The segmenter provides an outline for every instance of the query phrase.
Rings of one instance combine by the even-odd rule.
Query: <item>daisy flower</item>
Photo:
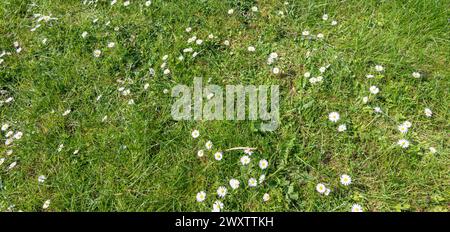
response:
[[[213,145],[211,141],[207,141],[205,145],[206,149],[209,150],[211,149]]]
[[[326,71],[326,67],[323,67],[323,66],[319,68],[319,70],[322,74],[323,73]]]
[[[412,75],[414,78],[420,78],[421,76],[422,75],[418,72],[413,72]]]
[[[431,109],[427,108],[426,109],[425,107],[424,112],[427,117],[431,117],[433,113],[432,113]]]
[[[190,27],[188,27],[184,30],[188,33],[191,32],[192,28]]]
[[[266,192],[263,196],[263,201],[266,202],[270,200],[270,195],[267,193]]]
[[[329,115],[329,120],[333,122],[337,122],[340,118],[340,116],[338,112],[331,112]]]
[[[243,166],[244,164],[244,166],[249,164],[251,159],[250,158],[249,156],[245,155],[246,156],[242,156],[240,159],[240,163],[241,162]]]
[[[17,162],[15,161],[8,166],[8,170],[10,170],[14,168],[17,164]]]
[[[226,46],[229,46],[230,44],[229,40],[226,40],[222,43]]]
[[[260,184],[263,183],[266,177],[265,174],[262,174],[261,176],[260,174],[259,181]]]
[[[235,179],[231,179],[229,182],[230,185],[232,189],[237,189],[239,187],[240,183],[239,181]]]
[[[99,49],[95,50],[94,51],[93,53],[94,57],[98,57],[97,58],[101,56],[101,50],[97,50]]]
[[[322,39],[324,38],[324,34],[322,33],[318,33],[317,36],[317,38]]]
[[[276,75],[280,73],[280,69],[276,67],[275,66],[272,70],[273,74],[275,74]]]
[[[376,86],[371,86],[369,89],[370,93],[374,94],[374,95],[378,93],[379,93],[379,88]]]
[[[197,202],[203,202],[206,198],[206,193],[203,191],[201,191],[197,193],[196,198]]]
[[[13,135],[13,138],[18,140],[19,138],[20,140],[23,135],[23,133],[19,131],[17,132]]]
[[[199,136],[200,134],[198,130],[194,130],[191,132],[191,136],[194,138],[200,137]]]
[[[145,4],[145,6],[149,7],[150,6],[152,2],[150,1],[146,1]]]
[[[84,31],[81,35],[82,38],[86,38],[88,36],[88,32]]]
[[[328,20],[329,17],[328,14],[324,14],[322,17],[322,18],[324,21]]]
[[[111,43],[108,43],[107,47],[108,45],[108,48],[112,48],[115,47],[115,43],[113,42],[109,42]]]
[[[431,154],[435,154],[437,152],[436,148],[432,147],[429,147],[429,150]]]
[[[340,126],[339,124],[338,131],[339,132],[343,132],[347,130],[347,128],[345,124],[341,124]]]
[[[258,7],[256,6],[254,6],[251,8],[252,12],[257,12],[258,11]]]
[[[4,163],[5,159],[6,158],[0,158],[0,165],[2,165]]]
[[[168,69],[166,69],[162,72],[166,75],[170,74],[170,70]]]
[[[369,100],[370,99],[366,96],[364,96],[363,99],[362,99],[364,104],[366,104]]]
[[[331,190],[328,188],[327,188],[324,193],[325,196],[328,196],[330,194]]]
[[[342,175],[341,175],[340,179],[340,183],[345,186],[347,186],[351,184],[351,177],[348,175],[344,174]]]
[[[229,9],[227,13],[230,15],[234,13],[234,9]]]
[[[374,78],[374,75],[370,74],[367,74],[366,77],[368,79],[370,79]]]
[[[384,67],[381,65],[376,65],[375,68],[376,71],[379,72],[383,72],[384,71]]]
[[[332,26],[334,26],[338,24],[339,23],[335,20],[334,19],[331,23]]]
[[[221,186],[217,189],[217,193],[219,197],[224,198],[226,196],[227,192],[227,188],[225,186]],[[231,181],[230,184],[231,186]]]
[[[12,138],[9,138],[5,140],[5,145],[8,146],[11,144],[12,144],[13,140]]]
[[[43,205],[42,207],[43,209],[47,209],[50,205],[51,201],[50,200],[46,200]]]
[[[309,78],[311,75],[311,73],[309,72],[305,72],[304,75],[305,78]]]
[[[403,134],[407,133],[408,129],[408,127],[404,124],[402,124],[398,126],[398,130]]]
[[[409,141],[405,139],[401,139],[396,143],[403,148],[408,148],[409,146]]]
[[[197,39],[196,42],[197,45],[201,45],[203,42],[203,40],[199,39]]]
[[[250,178],[248,181],[249,188],[250,187],[256,187],[257,185],[257,180],[254,178]]]
[[[246,49],[250,52],[254,52],[256,50],[255,47],[251,46],[250,46]]]
[[[380,107],[374,107],[374,112],[377,113],[382,113],[382,111]]]
[[[126,1],[122,4],[125,6],[129,6],[130,5],[130,1]]]
[[[38,182],[41,183],[45,182],[46,178],[44,175],[40,175],[38,178]]]
[[[363,211],[362,207],[358,204],[353,204],[351,208],[351,212],[363,212]]]
[[[1,130],[1,131],[5,131],[9,128],[9,124],[6,123],[2,125]]]
[[[219,161],[222,159],[223,155],[223,153],[221,152],[216,152],[214,155],[215,159]]]
[[[412,125],[412,123],[408,121],[406,121],[402,124],[408,128],[410,128]]]
[[[251,149],[246,149],[245,148],[244,153],[250,156],[254,153],[253,152]]]
[[[302,32],[302,35],[305,36],[309,36],[310,34],[310,32],[306,30]]]
[[[316,191],[320,193],[321,194],[325,193],[326,189],[327,189],[324,184],[320,183],[316,185]]]
[[[216,200],[213,204],[213,207],[212,212],[220,212],[224,205],[223,204],[221,201]]]
[[[268,166],[268,161],[264,159],[263,159],[259,161],[259,167],[263,170],[267,168]]]
[[[203,157],[204,155],[204,151],[203,150],[199,150],[197,153],[198,158],[199,157]]]

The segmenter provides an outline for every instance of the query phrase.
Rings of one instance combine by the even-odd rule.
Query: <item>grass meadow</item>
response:
[[[99,1],[1,0],[0,5],[0,157],[0,211],[345,211],[448,211],[450,200],[449,120],[450,58],[450,0],[366,0],[287,0],[203,0]],[[279,127],[274,131],[260,131],[261,120],[197,120],[175,121],[171,115],[171,106],[177,99],[171,96],[171,89],[180,83],[192,87],[193,77],[202,77],[204,84],[227,85],[280,85]],[[216,152],[223,152],[219,161]]]

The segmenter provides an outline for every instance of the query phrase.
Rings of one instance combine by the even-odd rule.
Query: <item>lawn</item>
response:
[[[260,0],[165,0],[99,1],[1,0],[0,5],[0,176],[0,211],[348,211],[448,211],[450,206],[449,112],[450,98],[450,0],[427,0],[396,1],[380,0],[355,1],[335,0]],[[173,88],[179,84],[193,87],[194,77],[202,77],[204,85],[213,84],[223,88],[227,85],[279,85],[279,126],[273,131],[261,131],[262,120],[175,120],[171,115],[172,106],[178,98],[171,95]],[[212,96],[202,96],[206,102]]]

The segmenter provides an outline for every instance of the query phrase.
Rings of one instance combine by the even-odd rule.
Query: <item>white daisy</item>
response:
[[[219,197],[224,198],[227,193],[227,188],[225,186],[221,186],[217,189],[217,193]],[[231,183],[230,184],[231,186]]]
[[[254,153],[253,152],[252,150],[247,148],[247,149],[244,150],[244,153],[250,156]]]
[[[260,184],[264,182],[266,177],[265,174],[262,174],[261,176],[260,174],[259,181]]]
[[[50,205],[51,201],[50,200],[46,200],[43,205],[42,207],[43,209],[47,209]]]
[[[94,51],[93,53],[94,57],[98,57],[97,58],[101,56],[101,50],[97,50],[99,49],[95,50]]]
[[[234,9],[229,9],[228,12],[229,16],[230,15],[234,13]]]
[[[219,161],[222,159],[223,155],[223,153],[221,152],[216,152],[214,155],[215,159]]]
[[[327,188],[324,193],[325,196],[328,196],[330,194],[331,190],[328,188]]]
[[[326,67],[323,67],[323,66],[319,68],[319,70],[322,74],[323,73],[326,71]]]
[[[341,174],[340,180],[341,184],[345,186],[347,186],[351,184],[351,180],[352,181],[350,176],[345,174],[343,174],[342,176]]]
[[[206,149],[209,150],[211,149],[213,145],[211,141],[207,141],[205,145]]]
[[[198,130],[194,130],[191,132],[191,136],[194,138],[200,137],[199,136],[200,134]]]
[[[305,36],[309,36],[310,34],[310,32],[306,30],[302,32],[302,35]]]
[[[192,31],[192,28],[190,27],[188,27],[184,30],[188,33]]]
[[[126,1],[122,4],[125,6],[129,6],[130,5],[130,1]]]
[[[437,153],[437,152],[436,148],[432,147],[429,147],[429,150],[431,154],[433,154]]]
[[[280,73],[280,69],[276,67],[275,66],[272,70],[273,74],[275,74],[276,75]]]
[[[5,131],[9,128],[9,124],[6,123],[2,125],[1,130],[1,131]]]
[[[111,48],[115,47],[115,43],[113,42],[109,42],[107,46],[109,47],[107,48]]]
[[[270,200],[270,195],[267,193],[266,192],[263,196],[263,201],[266,202]]]
[[[402,124],[408,128],[410,128],[412,125],[412,123],[408,121],[406,121]]]
[[[320,193],[321,194],[325,193],[326,189],[327,189],[324,184],[320,183],[316,185],[316,191]]]
[[[363,99],[362,99],[364,104],[366,104],[369,100],[370,99],[366,96],[364,96]]]
[[[19,131],[17,132],[13,135],[13,138],[18,140],[19,138],[20,140],[23,135],[23,133]]]
[[[81,34],[82,38],[86,38],[88,36],[88,32],[85,31]]]
[[[251,46],[250,46],[246,49],[250,52],[254,52],[256,50],[255,47]]]
[[[212,212],[220,212],[224,205],[223,204],[221,201],[216,200],[213,204],[213,207]]]
[[[6,136],[7,138],[12,136],[14,132],[13,131],[9,131],[5,134],[5,138]]]
[[[38,182],[41,183],[45,182],[46,178],[44,175],[40,175],[38,178]]]
[[[374,112],[377,113],[382,113],[382,111],[380,107],[374,107]]]
[[[339,23],[335,20],[334,19],[331,23],[332,26],[334,26],[338,24]]]
[[[5,159],[6,158],[0,158],[0,165],[2,165],[4,163]]]
[[[384,67],[381,65],[376,65],[375,68],[376,71],[379,72],[383,72],[384,71]]]
[[[236,189],[239,188],[240,183],[239,181],[235,179],[231,179],[229,182],[230,185],[232,189]]]
[[[247,165],[249,164],[251,160],[249,156],[245,155],[246,156],[242,156],[240,159],[241,164],[242,162],[242,165]]]
[[[338,126],[338,132],[343,132],[347,130],[347,128],[345,124],[342,124]]]
[[[166,75],[170,74],[170,70],[168,69],[166,69],[162,72]]]
[[[198,158],[199,157],[203,157],[204,155],[204,151],[203,150],[199,150],[197,153]]]
[[[12,138],[9,138],[5,140],[5,145],[8,146],[12,144],[13,140]]]
[[[256,6],[254,6],[251,8],[252,12],[257,12],[258,11],[258,7]]]
[[[363,212],[363,211],[362,207],[358,204],[353,204],[351,208],[351,212]]]
[[[413,72],[412,75],[414,78],[420,78],[421,76],[422,75],[418,72]]]
[[[374,78],[374,75],[370,74],[367,74],[366,77],[368,79],[370,79]]]
[[[305,72],[304,75],[305,78],[309,78],[311,75],[311,73],[309,72]]]
[[[268,166],[268,161],[264,159],[263,159],[259,161],[259,167],[263,170],[267,168]]]
[[[254,178],[250,178],[248,181],[249,188],[250,187],[256,187],[257,185],[257,180]]]
[[[379,88],[376,86],[371,86],[369,89],[370,93],[374,94],[374,95],[378,93],[379,93]]]
[[[146,1],[145,4],[145,6],[149,7],[150,6],[152,2],[150,1]]]
[[[338,112],[331,112],[329,115],[329,120],[333,122],[337,122],[340,118],[340,116]]]
[[[197,45],[201,45],[203,42],[203,40],[199,39],[197,39],[196,42]]]
[[[203,202],[206,198],[206,193],[203,191],[201,191],[197,193],[196,198],[197,202]]]
[[[433,112],[430,110],[432,109],[426,108],[425,107],[424,112],[427,117],[432,117]]]
[[[405,139],[401,139],[396,143],[403,148],[408,148],[409,146],[409,141]]]
[[[317,38],[322,39],[324,38],[324,34],[322,33],[318,33],[317,36]]]
[[[229,40],[226,40],[222,43],[226,46],[229,46],[230,44]]]
[[[324,14],[322,17],[322,18],[324,21],[328,20],[329,17],[328,14]]]
[[[403,134],[407,133],[408,129],[408,127],[404,124],[402,124],[398,126],[398,130]]]

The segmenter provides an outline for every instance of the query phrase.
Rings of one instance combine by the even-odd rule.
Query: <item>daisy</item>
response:
[[[348,175],[344,174],[342,175],[341,175],[340,179],[340,183],[345,186],[347,186],[351,184],[351,177]]]
[[[5,145],[8,146],[12,144],[13,140],[12,138],[9,138],[5,140]]]
[[[145,4],[145,6],[149,7],[150,6],[152,2],[150,1],[146,1]]]
[[[384,71],[384,67],[381,65],[376,65],[375,68],[376,71],[379,72],[383,72]]]
[[[280,69],[276,67],[275,66],[272,70],[273,74],[279,74],[280,73]]]
[[[192,28],[190,27],[188,27],[184,30],[188,33],[191,32]]]
[[[8,167],[8,170],[10,170],[14,168],[17,164],[16,160],[15,162],[11,163]]]
[[[231,179],[229,182],[230,185],[232,189],[237,189],[239,187],[240,183],[239,181],[235,179]]]
[[[19,131],[17,132],[13,135],[14,140],[15,139],[21,139],[21,138],[23,135],[23,133]]]
[[[422,75],[418,72],[413,72],[412,75],[414,78],[420,78],[421,76]]]
[[[405,139],[401,139],[396,143],[403,148],[408,148],[409,146],[409,141]]]
[[[144,84],[144,90],[147,90],[149,87],[150,86],[149,83],[145,83],[147,84]]]
[[[264,159],[263,159],[259,161],[259,167],[263,170],[267,168],[268,166],[268,161]]]
[[[166,69],[162,72],[166,75],[170,74],[170,70],[168,69]]]
[[[14,150],[9,149],[11,150],[7,150],[6,153],[7,157],[8,156],[12,155],[13,151]]]
[[[333,26],[334,26],[338,24],[338,22],[334,20],[331,22],[332,27]]]
[[[43,205],[42,207],[43,209],[47,209],[50,205],[51,201],[50,200],[46,200]]]
[[[98,57],[96,58],[100,57],[101,53],[101,50],[97,50],[99,49],[96,50],[95,49],[93,53],[94,57]]]
[[[322,74],[323,73],[326,71],[326,67],[320,67],[319,70]]]
[[[85,31],[81,34],[82,38],[86,38],[88,34],[89,33]]]
[[[325,196],[328,196],[330,194],[331,190],[328,188],[327,188],[324,193]]]
[[[408,127],[404,124],[402,124],[398,126],[398,130],[403,134],[407,133],[408,129]]]
[[[208,39],[214,39],[214,35],[213,34],[209,34],[208,37]]]
[[[192,137],[195,138],[199,137],[200,134],[198,130],[193,130],[191,134]]]
[[[266,177],[265,174],[262,174],[261,176],[260,174],[259,181],[260,184],[263,183]]]
[[[408,128],[410,128],[412,125],[412,123],[408,121],[406,121],[402,124]]]
[[[130,5],[130,1],[125,1],[123,4],[125,7]]]
[[[426,109],[425,107],[424,112],[427,117],[431,117],[433,113],[432,113],[431,109],[427,108]]]
[[[217,189],[217,193],[219,197],[224,198],[227,193],[227,188],[225,186],[221,186]],[[231,186],[231,183],[230,184]]]
[[[229,46],[230,44],[231,43],[227,40],[226,40],[222,43],[226,46]]]
[[[61,152],[64,146],[64,144],[60,144],[58,147],[57,151],[60,152]]]
[[[331,112],[329,115],[329,120],[333,122],[337,122],[340,118],[340,116],[338,112]]]
[[[5,131],[9,128],[9,124],[6,123],[2,125],[1,130],[1,131]]]
[[[198,158],[199,157],[203,157],[204,155],[204,151],[203,150],[199,150],[197,153]]]
[[[368,79],[370,79],[374,78],[374,75],[370,74],[367,74],[366,77]]]
[[[0,165],[2,165],[4,163],[5,159],[6,158],[0,158]]]
[[[322,18],[324,21],[328,20],[329,17],[328,14],[324,14],[322,17]]]
[[[133,99],[131,99],[128,101],[128,105],[134,105],[135,103]]]
[[[347,130],[347,128],[345,124],[342,124],[338,126],[338,132],[343,132]]]
[[[429,147],[429,150],[431,154],[435,154],[437,152],[436,148],[432,147]]]
[[[382,111],[380,107],[374,107],[374,112],[377,113],[382,113]]]
[[[270,195],[267,193],[266,192],[263,196],[263,201],[266,202],[270,200]]]
[[[254,178],[250,178],[248,181],[249,188],[250,187],[256,187],[257,185],[257,180]]]
[[[306,78],[309,78],[311,75],[311,73],[309,72],[305,72],[303,76]]]
[[[9,131],[5,134],[5,138],[6,136],[7,138],[12,136],[14,132],[13,131]]]
[[[324,184],[320,183],[316,185],[316,191],[320,193],[321,194],[325,193],[326,189],[327,189]]]
[[[211,149],[213,145],[211,141],[207,141],[205,145],[206,149],[209,150]]]
[[[358,204],[353,204],[351,208],[351,212],[363,212],[363,211],[362,207]]]
[[[38,182],[41,183],[45,182],[46,178],[44,175],[40,175],[38,178]]]
[[[218,200],[216,200],[213,205],[212,213],[213,212],[220,212],[223,207],[224,206],[222,202]]]
[[[245,148],[244,153],[250,156],[254,153],[253,152],[251,149],[246,149]]]
[[[254,52],[256,50],[255,47],[251,46],[249,46],[247,50],[250,52]]]
[[[214,155],[215,159],[219,161],[222,159],[223,155],[223,153],[221,152],[216,152]]]
[[[258,11],[258,7],[256,6],[254,6],[251,8],[252,12],[257,12]]]
[[[230,15],[234,13],[234,9],[229,9],[228,12],[229,16]]]
[[[109,42],[111,43],[108,43],[107,47],[108,45],[108,48],[112,48],[115,47],[115,43],[113,42]]]
[[[313,77],[309,79],[309,82],[312,84],[314,84],[318,82],[317,78],[315,77]]]
[[[324,38],[324,34],[322,33],[318,33],[317,36],[317,38],[322,39]]]
[[[199,39],[197,39],[196,42],[197,45],[201,45],[203,42],[203,40]]]
[[[241,162],[243,166],[244,164],[244,166],[249,164],[251,159],[250,160],[249,156],[245,155],[246,156],[242,156],[240,159],[240,163]]]
[[[378,92],[379,94],[379,88],[376,86],[371,86],[369,89],[370,93],[374,94],[375,96]]]
[[[302,32],[302,35],[305,36],[309,36],[310,34],[310,32],[306,30]]]
[[[206,193],[203,191],[201,191],[197,193],[196,198],[197,202],[203,202],[206,198]]]
[[[111,5],[113,5],[117,3],[117,0],[112,0],[110,4]]]

